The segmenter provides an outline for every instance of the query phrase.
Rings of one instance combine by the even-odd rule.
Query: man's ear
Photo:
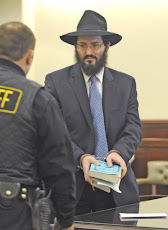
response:
[[[26,62],[28,65],[32,65],[31,64],[33,60],[34,54],[34,50],[32,50],[30,49],[27,54]]]

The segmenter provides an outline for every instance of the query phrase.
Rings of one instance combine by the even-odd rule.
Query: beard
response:
[[[99,73],[103,66],[105,66],[107,62],[107,53],[106,48],[104,51],[102,55],[101,54],[99,61],[96,56],[92,55],[87,55],[82,58],[84,59],[81,59],[76,48],[75,49],[75,58],[77,62],[81,67],[84,73],[88,76],[92,76],[97,74],[98,73]],[[86,63],[85,65],[84,60],[89,57],[93,57],[92,58],[96,59],[96,63],[94,64],[93,64],[90,62],[89,61],[87,65]]]

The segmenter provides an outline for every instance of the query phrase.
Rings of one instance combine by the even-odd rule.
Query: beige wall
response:
[[[167,88],[168,84],[168,72],[167,68],[168,56],[168,0],[115,0],[91,1],[87,0],[83,1],[67,0],[62,1],[52,0],[22,0],[22,21],[29,25],[36,34],[37,42],[34,62],[31,71],[27,77],[34,79],[40,83],[44,84],[45,75],[50,72],[74,63],[74,50],[73,46],[66,44],[59,39],[60,35],[70,32],[75,31],[78,22],[83,14],[84,10],[89,9],[97,11],[106,18],[108,25],[108,31],[116,32],[124,36],[121,42],[115,46],[111,47],[109,51],[108,66],[115,69],[129,74],[135,77],[137,84],[139,108],[141,119],[168,119],[168,92]],[[1,12],[1,7],[6,1],[0,1],[0,14]],[[11,13],[13,10],[10,6]],[[5,20],[8,20],[5,15]]]
[[[0,24],[5,23],[8,21],[20,21],[22,19],[21,12],[21,0],[0,0]]]

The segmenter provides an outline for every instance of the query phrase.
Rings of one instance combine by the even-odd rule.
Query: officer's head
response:
[[[3,24],[0,27],[0,57],[3,58],[8,59],[12,61],[21,67],[25,73],[25,75],[28,71],[31,65],[33,59],[33,55],[35,46],[35,39],[34,35],[30,29],[27,26],[20,22],[11,22]]]

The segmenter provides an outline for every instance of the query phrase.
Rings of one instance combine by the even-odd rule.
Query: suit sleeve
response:
[[[61,103],[57,94],[57,92],[55,88],[54,87],[54,83],[53,85],[52,79],[51,77],[47,75],[45,81],[45,90],[49,92],[56,100],[58,107],[59,107],[61,112],[62,112],[62,108]],[[87,154],[80,148],[71,140],[71,142],[74,154],[75,160],[77,164],[78,168],[80,165],[80,159],[82,155]]]
[[[118,150],[121,154],[122,157],[126,163],[128,162],[135,153],[139,145],[142,138],[141,124],[139,116],[138,107],[137,95],[136,86],[135,80],[133,79],[127,108],[126,119],[124,128],[121,133],[119,137],[117,142],[114,144],[113,149]]]
[[[37,129],[38,152],[37,159],[38,165],[38,169],[40,177],[45,183],[46,187],[52,187],[52,192],[51,196],[55,210],[56,210],[58,220],[62,227],[67,228],[72,225],[75,208],[76,187],[75,178],[75,163],[71,144],[70,139],[65,123],[54,98],[48,93],[41,89],[38,93],[35,99],[33,106],[33,113],[35,118]]]

